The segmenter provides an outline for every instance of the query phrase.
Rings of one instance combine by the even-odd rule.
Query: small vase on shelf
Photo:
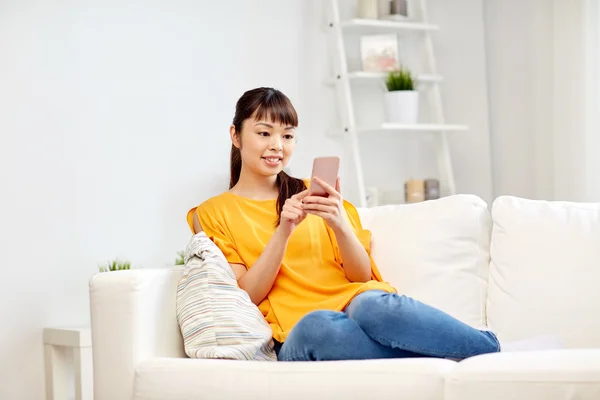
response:
[[[432,178],[430,179],[426,179],[424,183],[425,199],[426,200],[430,200],[439,199],[440,197],[440,185],[439,180]]]
[[[409,4],[408,0],[391,0],[389,6],[389,12],[387,18],[390,19],[403,21],[409,19]]]
[[[424,180],[416,179],[411,179],[406,182],[404,186],[405,190],[405,202],[410,204],[411,203],[423,202],[425,199],[425,191]]]
[[[379,0],[378,3],[378,18],[384,20],[389,19],[390,15],[391,5],[391,0]]]
[[[377,19],[379,14],[378,13],[378,0],[359,0],[358,2],[357,17],[361,19]]]

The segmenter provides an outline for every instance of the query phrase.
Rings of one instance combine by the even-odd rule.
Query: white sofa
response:
[[[175,313],[175,295],[181,268],[123,271],[98,274],[90,282],[95,400],[304,399],[410,399],[414,400],[529,399],[600,399],[600,205],[534,201],[505,196],[496,199],[491,208],[475,195],[458,195],[423,203],[360,209],[363,225],[373,233],[372,253],[385,279],[394,284],[401,292],[437,307],[476,327],[487,326],[498,334],[501,341],[520,339],[547,333],[559,335],[567,348],[556,350],[488,354],[456,362],[444,359],[407,359],[297,363],[189,359],[185,356]]]

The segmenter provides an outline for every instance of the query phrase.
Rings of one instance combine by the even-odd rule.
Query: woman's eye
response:
[[[267,132],[259,132],[258,134],[261,136],[269,136],[269,133]]]
[[[284,138],[288,140],[290,140],[294,139],[294,136],[292,135],[284,135]]]

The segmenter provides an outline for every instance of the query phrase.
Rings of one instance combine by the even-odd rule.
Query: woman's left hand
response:
[[[340,180],[339,176],[336,180],[335,188],[320,179],[316,177],[312,180],[317,183],[328,193],[328,197],[318,196],[306,196],[302,201],[303,203],[302,207],[306,213],[322,217],[329,227],[336,232],[350,227],[343,204],[343,198],[340,192]]]

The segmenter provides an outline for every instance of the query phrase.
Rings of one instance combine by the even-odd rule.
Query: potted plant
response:
[[[185,265],[185,261],[184,258],[185,254],[184,251],[179,251],[178,253],[177,251],[177,256],[175,260],[175,265]]]
[[[419,99],[419,94],[414,87],[414,80],[410,71],[406,68],[401,67],[389,72],[385,82],[388,91],[385,94],[385,105],[387,122],[391,123],[406,124],[416,124],[418,119]]]
[[[100,265],[98,266],[99,272],[107,272],[114,271],[127,270],[131,269],[131,263],[127,261],[123,262],[122,262],[117,259],[116,259],[112,261],[108,261],[105,265]]]

